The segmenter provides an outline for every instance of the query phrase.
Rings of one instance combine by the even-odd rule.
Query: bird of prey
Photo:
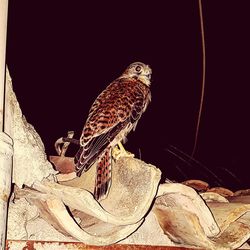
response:
[[[97,160],[97,169],[94,193],[95,199],[100,200],[106,198],[111,184],[112,156],[116,155],[118,159],[117,152],[127,153],[121,144],[122,140],[125,144],[127,134],[133,129],[135,129],[138,121],[148,105],[151,99],[150,84],[151,75],[152,71],[150,67],[140,62],[136,62],[129,65],[120,77],[119,77],[109,84],[105,90],[97,97],[90,109],[88,117],[83,129],[80,139],[80,148],[75,157],[75,168],[77,176],[81,176],[82,172],[86,172]]]

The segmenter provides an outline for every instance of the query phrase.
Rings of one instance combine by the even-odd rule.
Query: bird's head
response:
[[[147,65],[143,63],[139,62],[135,62],[131,64],[130,64],[127,68],[122,75],[122,77],[131,77],[137,79],[138,79],[145,84],[145,85],[150,86],[150,81],[152,72],[151,68]]]

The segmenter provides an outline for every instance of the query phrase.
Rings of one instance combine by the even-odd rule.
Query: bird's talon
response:
[[[132,157],[132,159],[135,155],[125,150],[122,144],[120,143],[118,143],[118,145],[114,147],[112,151],[112,155],[115,160],[117,160],[121,157]]]

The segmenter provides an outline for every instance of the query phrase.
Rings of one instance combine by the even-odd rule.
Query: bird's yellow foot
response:
[[[134,154],[131,153],[125,150],[125,149],[121,143],[120,141],[113,149],[112,151],[112,155],[115,160],[117,160],[121,157],[134,157]]]

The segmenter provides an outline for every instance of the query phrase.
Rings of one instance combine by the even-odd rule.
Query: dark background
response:
[[[190,155],[193,147],[201,91],[202,69],[202,52],[198,0],[134,1],[37,1],[29,0],[19,1],[9,0],[9,13],[7,49],[7,62],[13,81],[14,88],[23,112],[27,119],[36,129],[42,138],[48,155],[55,155],[54,144],[56,139],[67,134],[67,130],[74,130],[79,138],[90,107],[97,95],[131,63],[135,61],[141,61],[152,66],[153,71],[152,94],[152,102],[141,119],[135,132],[129,135],[126,148],[144,160],[157,166],[163,171],[163,180],[167,177],[172,180],[181,181],[192,178],[197,178],[207,181],[212,185],[222,185],[231,189],[250,188],[248,171],[249,165],[249,130],[248,121],[250,100],[248,96],[249,74],[249,28],[250,18],[248,5],[249,1],[203,1],[203,9],[206,45],[207,64],[205,97],[197,149],[195,157],[200,163],[187,159],[179,152],[176,158],[169,150],[176,152],[173,147]],[[72,146],[69,153],[73,155],[77,149]]]

